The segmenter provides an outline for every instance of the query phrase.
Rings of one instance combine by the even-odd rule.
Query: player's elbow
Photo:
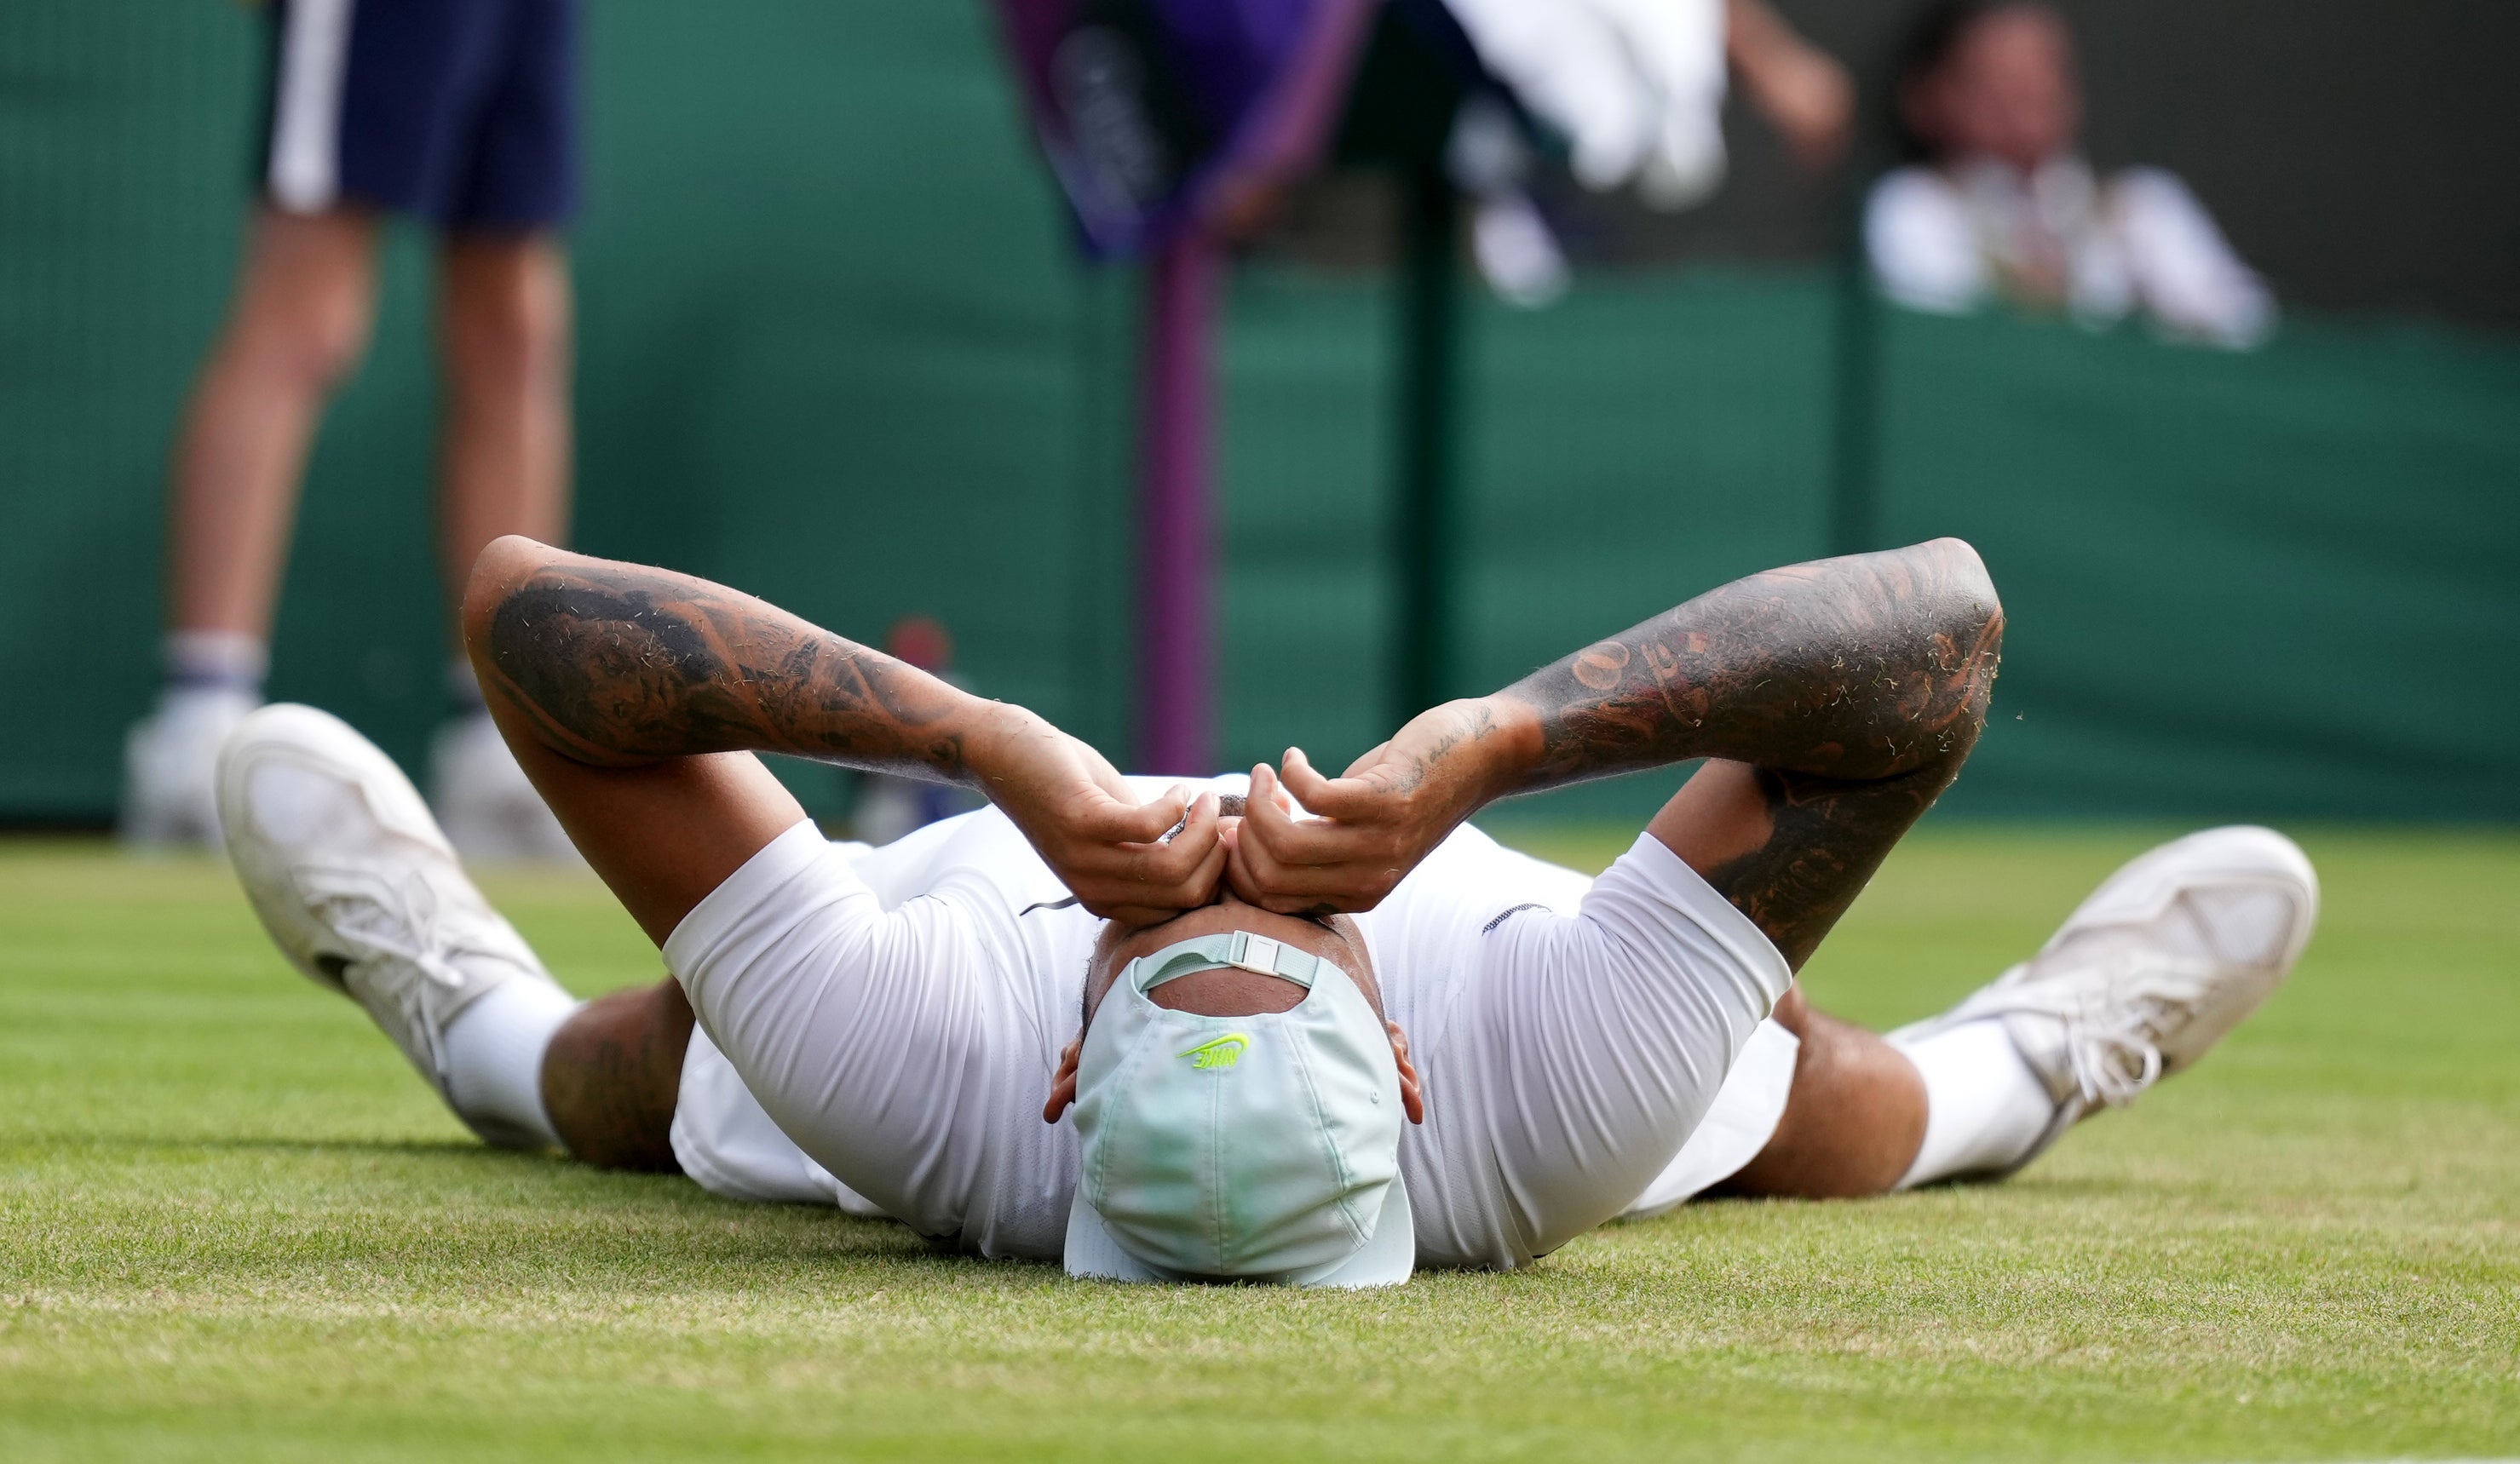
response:
[[[1980,554],[1965,540],[1953,537],[1934,540],[1922,547],[1935,555],[1940,573],[1938,649],[1947,646],[1978,655],[1985,663],[1986,680],[1991,684],[1995,659],[2000,653],[2005,619],[1998,591]]]
[[[1999,595],[1981,555],[1969,542],[1957,537],[1944,537],[1922,543],[1903,552],[1919,562],[1919,577],[1933,588],[1927,599],[1946,623],[1942,628],[1946,634],[1972,635],[1983,629],[2001,630],[2002,615]]]
[[[461,629],[467,653],[479,676],[488,677],[495,651],[495,629],[500,608],[556,563],[565,553],[523,536],[510,534],[491,541],[476,558],[468,579],[460,614]]]
[[[1971,545],[1959,538],[1942,538],[1907,550],[1919,588],[1916,648],[1920,675],[1909,688],[1905,701],[1921,689],[1923,705],[1908,709],[1918,725],[1932,733],[1923,747],[1928,762],[1964,757],[1983,727],[2000,662],[2005,620],[1998,592],[1981,556]]]

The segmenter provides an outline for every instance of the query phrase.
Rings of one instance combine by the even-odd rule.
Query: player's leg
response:
[[[1834,1198],[1885,1193],[1909,1169],[1929,1122],[1928,1094],[1913,1064],[1874,1033],[1813,1008],[1797,986],[1776,1008],[1774,1019],[1800,1040],[1791,1085],[1774,1133],[1747,1166],[1715,1187],[1718,1193]]]
[[[1883,1037],[1827,1016],[1793,995],[1776,1017],[1803,1040],[1785,1111],[1765,1150],[1719,1189],[1725,1192],[1823,1198],[1875,1193],[1952,1178],[2003,1176],[2020,1169],[2082,1118],[2132,1102],[2160,1078],[2186,1068],[2270,996],[2301,954],[2315,926],[2318,898],[2316,873],[2298,847],[2270,829],[2237,827],[2203,831],[2150,851],[2105,880],[2037,954],[1943,1015]]]
[[[415,788],[384,754],[338,719],[306,706],[265,707],[241,722],[218,760],[217,788],[225,841],[242,886],[275,943],[303,975],[357,1001],[456,1114],[493,1144],[529,1148],[561,1144],[563,1138],[543,1099],[541,1076],[546,1050],[581,1005],[557,985],[519,934],[488,905],[464,871]]]
[[[555,1146],[600,1167],[656,1171],[677,1169],[670,1133],[694,1018],[673,980],[579,1003],[559,988],[522,938],[491,909],[465,872],[410,782],[381,751],[336,718],[310,708],[279,705],[247,718],[221,758],[219,784],[226,840],[248,897],[280,948],[305,975],[360,1003],[458,1116],[495,1145],[524,1148]]]
[[[569,492],[569,289],[564,252],[557,237],[536,233],[514,236],[474,233],[449,236],[440,252],[438,327],[445,383],[438,537],[451,605],[460,603],[472,564],[491,540],[511,533],[556,543],[565,539]],[[448,673],[455,713],[435,737],[431,761],[432,803],[458,848],[472,858],[574,859],[565,835],[540,800],[486,713],[467,658],[459,652]]]
[[[330,394],[365,352],[374,313],[376,221],[365,213],[339,210],[301,216],[264,205],[253,213],[231,313],[202,367],[178,433],[170,479],[164,687],[153,716],[134,731],[128,748],[122,826],[126,837],[145,843],[188,843],[215,839],[212,765],[228,730],[259,701],[272,617],[307,449]]]
[[[670,977],[657,985],[619,992],[589,1001],[556,1031],[537,1066],[537,1082],[553,1129],[569,1155],[597,1167],[657,1172],[679,1170],[670,1133],[696,1018],[680,985]]]

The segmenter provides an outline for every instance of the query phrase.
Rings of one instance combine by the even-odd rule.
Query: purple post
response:
[[[1139,547],[1139,677],[1137,758],[1140,772],[1202,777],[1215,772],[1214,545],[1210,464],[1214,313],[1223,250],[1196,230],[1186,230],[1148,263],[1141,374],[1141,494]]]

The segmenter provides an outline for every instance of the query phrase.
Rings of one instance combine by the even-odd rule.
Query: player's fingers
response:
[[[1237,897],[1249,904],[1260,905],[1267,894],[1259,883],[1252,867],[1249,855],[1238,837],[1230,842],[1228,861],[1225,867],[1225,882]]]
[[[1324,903],[1325,896],[1345,890],[1348,882],[1337,869],[1286,865],[1257,840],[1248,837],[1238,840],[1233,877],[1237,893],[1248,903],[1282,913],[1312,909]]]
[[[1336,865],[1366,861],[1388,861],[1402,856],[1407,834],[1385,798],[1348,799],[1349,781],[1344,779],[1323,782],[1324,793],[1342,814],[1332,818],[1296,819],[1271,807],[1246,807],[1243,837],[1258,841],[1279,861],[1290,865]]]
[[[1220,838],[1207,843],[1205,855],[1195,866],[1167,892],[1178,909],[1197,909],[1216,902],[1230,857],[1229,851]]]
[[[1170,885],[1188,877],[1215,852],[1220,844],[1219,802],[1214,792],[1201,792],[1192,803],[1178,828],[1167,841],[1143,848],[1137,863],[1141,877],[1155,885]]]
[[[1311,764],[1306,754],[1298,747],[1288,747],[1282,759],[1282,779],[1286,789],[1306,810],[1318,814],[1324,811],[1314,801],[1314,795],[1328,784],[1328,779]]]
[[[1326,905],[1341,909],[1369,909],[1389,887],[1380,877],[1382,865],[1375,862],[1323,865],[1286,865],[1247,837],[1237,846],[1236,892],[1248,902],[1283,913],[1306,912]]]
[[[1121,798],[1096,798],[1077,811],[1071,821],[1071,829],[1077,836],[1098,843],[1154,844],[1184,821],[1191,802],[1185,789],[1177,785],[1158,797],[1142,804],[1133,804]]]
[[[1237,893],[1250,903],[1261,904],[1281,876],[1281,864],[1260,840],[1252,836],[1252,829],[1247,817],[1244,828],[1236,841],[1230,875]]]
[[[1303,811],[1292,794],[1286,788],[1277,775],[1276,770],[1270,769],[1268,799],[1282,811],[1291,816],[1299,816]]]
[[[1324,778],[1307,767],[1301,783],[1294,781],[1293,769],[1289,769],[1290,783],[1307,809],[1317,817],[1354,822],[1392,821],[1405,814],[1405,799],[1394,786],[1390,768],[1378,764],[1360,772],[1354,770],[1336,779]]]
[[[1319,817],[1363,822],[1394,816],[1394,800],[1385,778],[1374,772],[1380,758],[1362,759],[1337,780],[1325,777],[1313,767],[1300,748],[1288,748],[1283,760],[1284,784],[1309,813]],[[1376,753],[1387,751],[1387,742]]]
[[[1261,846],[1276,863],[1298,865],[1334,864],[1351,857],[1359,847],[1371,848],[1366,830],[1321,820],[1297,820],[1270,799],[1254,799],[1247,802],[1239,839]]]

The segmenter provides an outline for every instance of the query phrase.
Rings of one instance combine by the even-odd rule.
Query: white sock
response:
[[[1905,1189],[1958,1176],[2001,1171],[2022,1160],[2054,1119],[2056,1103],[2023,1059],[2000,1018],[1992,1017],[1958,1026],[1901,1045],[1925,1082],[1928,1105],[1926,1132],[1917,1156],[1897,1187]]]
[[[498,1135],[516,1134],[518,1146],[565,1147],[552,1125],[541,1096],[540,1076],[544,1054],[558,1029],[583,1004],[555,986],[536,980],[512,978],[481,996],[456,1017],[442,1036],[449,1100],[460,1116]]]
[[[167,633],[161,642],[160,656],[168,693],[187,688],[217,688],[258,699],[268,664],[268,645],[261,638],[239,632],[180,630]]]
[[[181,729],[188,733],[222,739],[235,721],[260,704],[259,690],[236,686],[168,682],[161,688],[153,714],[164,729]]]

